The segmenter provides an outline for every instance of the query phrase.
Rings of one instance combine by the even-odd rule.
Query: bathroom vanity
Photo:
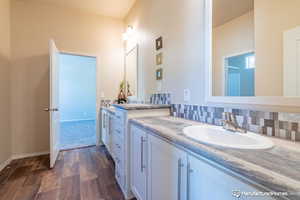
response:
[[[129,199],[133,197],[131,192],[130,181],[130,137],[129,120],[133,118],[156,116],[170,116],[170,105],[161,105],[139,104],[122,104],[120,105],[113,105],[113,107],[107,108],[103,107],[101,113],[101,130],[102,140],[104,144],[108,150],[113,159],[115,163],[115,177],[126,199]]]
[[[300,166],[300,161],[299,157],[300,153],[298,144],[277,139],[270,139],[274,144],[274,148],[269,148],[257,150],[238,149],[228,148],[200,143],[185,136],[182,130],[186,127],[197,125],[205,125],[200,123],[172,117],[153,117],[132,119],[130,128],[131,132],[131,189],[135,196],[139,200],[165,200],[169,199],[190,200],[204,200],[208,199],[212,200],[257,199],[261,200],[278,199],[285,199],[296,200],[300,198],[300,194],[295,192],[300,191],[300,177],[299,170],[293,167]],[[266,192],[277,192],[276,195],[269,196]]]
[[[259,141],[263,137],[262,145],[254,145],[254,149],[244,149],[236,144],[237,148],[209,144],[197,141],[184,132],[188,127],[207,127],[211,125],[170,116],[169,106],[153,105],[117,105],[109,108],[102,108],[101,114],[102,140],[115,162],[115,177],[126,199],[135,197],[139,200],[163,200],[167,199],[192,200],[202,200],[208,197],[212,200],[220,199],[224,200],[245,199],[257,199],[261,200],[280,199],[298,200],[300,188],[300,174],[297,166],[300,166],[300,144],[294,142],[257,135]],[[271,197],[270,192],[275,192]]]

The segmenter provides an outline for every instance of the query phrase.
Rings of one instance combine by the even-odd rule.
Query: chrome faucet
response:
[[[223,127],[224,129],[232,132],[247,133],[247,130],[239,126],[236,119],[235,115],[233,113],[225,112],[223,114]]]

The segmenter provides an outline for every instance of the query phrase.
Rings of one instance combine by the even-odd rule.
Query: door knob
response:
[[[44,111],[49,112],[56,112],[60,110],[57,108],[51,108],[53,109],[49,108],[44,108]]]

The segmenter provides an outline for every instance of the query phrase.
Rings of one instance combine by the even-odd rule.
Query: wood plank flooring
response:
[[[119,187],[116,182],[114,176],[114,164],[104,147],[95,147],[76,149],[61,152],[58,160],[54,169],[49,170],[49,156],[41,156],[16,160],[11,162],[10,165],[0,172],[0,200],[123,200],[124,198]]]

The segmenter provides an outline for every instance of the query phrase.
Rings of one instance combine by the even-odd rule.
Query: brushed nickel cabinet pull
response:
[[[181,175],[182,177],[181,173],[181,169],[184,165],[182,163],[182,159],[180,159],[182,158],[178,159],[178,186],[177,184],[178,188],[178,200],[181,200]]]

